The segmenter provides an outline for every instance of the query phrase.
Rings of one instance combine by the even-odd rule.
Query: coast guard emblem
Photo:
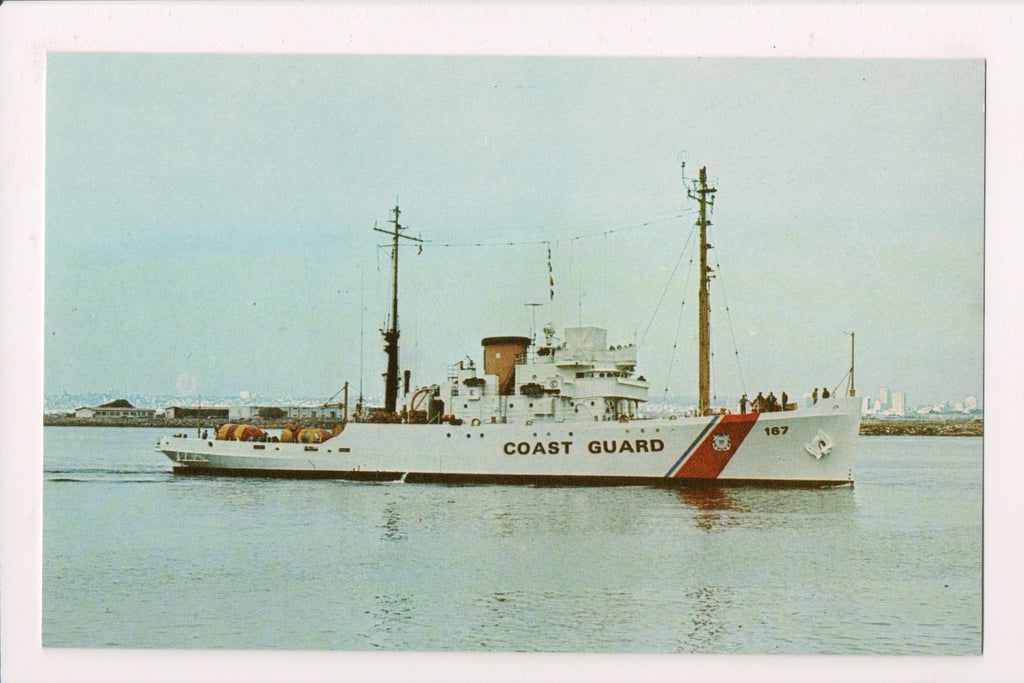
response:
[[[713,449],[717,451],[728,451],[731,447],[731,440],[728,434],[713,435],[712,444]]]

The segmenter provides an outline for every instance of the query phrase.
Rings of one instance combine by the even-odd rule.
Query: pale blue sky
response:
[[[538,323],[603,325],[613,344],[642,340],[639,367],[659,398],[665,385],[689,263],[684,259],[657,317],[651,316],[695,220],[686,200],[677,159],[686,150],[688,176],[705,164],[719,189],[711,236],[722,271],[712,290],[716,393],[725,396],[770,389],[795,395],[840,380],[848,365],[848,330],[856,330],[858,393],[877,397],[880,386],[903,390],[914,404],[981,395],[983,302],[984,63],[980,61],[282,56],[177,54],[51,53],[47,65],[45,392],[328,395],[360,377],[360,300],[365,300],[363,381],[368,395],[380,394],[384,362],[379,333],[387,311],[388,261],[371,226],[387,221],[397,198],[411,232],[429,240],[422,254],[402,252],[402,363],[420,384],[443,381],[445,365],[468,355],[479,359],[481,337],[530,332],[529,302],[548,302],[546,247],[440,247],[447,243],[551,240],[556,298],[537,312]],[[667,383],[671,394],[695,394],[695,273],[690,275],[678,348]],[[573,238],[652,222],[645,226],[573,242]],[[734,335],[743,382],[733,359]]]

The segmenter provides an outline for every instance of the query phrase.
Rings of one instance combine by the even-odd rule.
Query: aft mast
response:
[[[383,230],[375,226],[373,230],[390,235],[393,239],[392,249],[393,277],[391,323],[389,329],[381,331],[385,341],[385,352],[387,356],[387,367],[385,375],[385,412],[390,413],[397,413],[397,400],[399,381],[399,373],[398,344],[400,332],[398,326],[398,268],[399,238],[422,242],[419,238],[412,237],[401,233],[406,227],[399,224],[398,220],[400,213],[398,205],[393,208],[394,219],[388,222],[393,226],[393,230]]]
[[[699,218],[696,225],[700,227],[700,270],[699,307],[699,414],[708,415],[711,411],[709,394],[710,380],[710,317],[709,284],[713,272],[707,262],[707,250],[713,246],[707,243],[707,227],[712,224],[708,218],[708,206],[713,207],[715,188],[707,185],[706,167],[701,167],[699,174],[699,180],[695,182],[693,188],[688,190],[688,197],[699,201]]]

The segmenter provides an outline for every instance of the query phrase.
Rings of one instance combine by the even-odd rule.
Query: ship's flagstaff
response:
[[[855,333],[851,331],[851,358],[850,377],[849,396],[855,396],[854,374],[855,360]]]
[[[541,303],[531,303],[533,302],[524,304],[524,305],[531,308],[532,314],[532,324],[530,333],[531,341],[536,342],[536,308],[545,305]]]

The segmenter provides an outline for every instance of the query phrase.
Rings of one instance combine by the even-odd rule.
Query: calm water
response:
[[[861,437],[856,488],[812,490],[739,489],[680,491],[640,488],[553,488],[392,484],[174,477],[169,462],[152,448],[163,429],[45,428],[43,610],[43,646],[51,647],[635,652],[969,654],[981,651],[982,573],[982,440],[978,438]]]

